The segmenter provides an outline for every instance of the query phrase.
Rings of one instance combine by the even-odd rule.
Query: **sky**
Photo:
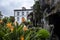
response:
[[[14,16],[14,10],[17,9],[21,9],[22,7],[26,7],[27,9],[31,8],[32,5],[33,7],[34,1],[35,0],[0,0],[0,11],[2,12],[3,16]]]

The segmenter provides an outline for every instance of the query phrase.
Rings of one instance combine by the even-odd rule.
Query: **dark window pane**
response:
[[[27,13],[29,13],[28,10]]]
[[[17,12],[17,16],[19,16],[19,13],[21,12]]]
[[[22,15],[24,15],[24,12],[22,12]]]
[[[19,21],[19,17],[17,17],[17,21]]]

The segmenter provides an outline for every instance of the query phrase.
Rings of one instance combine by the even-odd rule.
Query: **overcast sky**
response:
[[[14,12],[13,10],[16,9],[21,9],[22,7],[31,8],[29,7],[33,6],[34,2],[34,0],[0,0],[0,11],[2,11],[2,14],[5,16],[13,16]]]

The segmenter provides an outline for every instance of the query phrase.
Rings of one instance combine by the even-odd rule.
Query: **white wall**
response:
[[[31,12],[33,11],[28,11],[28,13],[27,15],[27,11],[24,11],[24,15],[22,16],[22,11],[17,11],[13,12],[15,13],[15,22],[16,20],[19,24],[23,21],[21,21],[22,17],[24,17],[27,21],[27,16],[30,12]],[[19,17],[19,21],[17,21],[17,17]],[[19,12],[19,15],[17,15],[17,12]]]

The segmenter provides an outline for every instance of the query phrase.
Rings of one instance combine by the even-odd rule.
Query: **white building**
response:
[[[27,9],[24,7],[21,8],[23,9],[15,9],[14,12],[15,22],[16,20],[19,24],[23,21],[21,20],[23,16],[26,20],[27,22],[27,17],[30,12],[32,12],[32,9]]]

